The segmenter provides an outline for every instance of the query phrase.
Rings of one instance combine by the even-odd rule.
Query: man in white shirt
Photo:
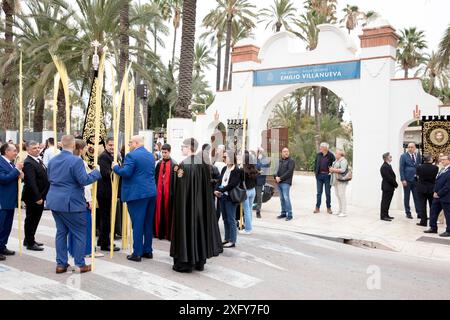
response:
[[[43,160],[44,165],[47,167],[49,162],[54,156],[58,154],[58,151],[54,144],[54,138],[52,137],[50,138],[48,138],[47,142],[48,146],[46,150],[44,151]]]

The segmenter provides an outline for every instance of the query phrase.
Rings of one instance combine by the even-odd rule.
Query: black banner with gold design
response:
[[[422,117],[423,124],[422,129],[423,154],[427,153],[432,155],[434,160],[438,159],[440,154],[450,155],[450,117],[440,117]]]
[[[89,101],[87,109],[84,123],[82,136],[84,141],[86,141],[88,148],[85,159],[89,166],[94,167],[94,153],[95,131],[95,117],[96,97],[96,93],[98,77],[98,71],[95,71],[90,93]],[[100,118],[101,118],[100,131],[100,140],[99,145],[105,146],[106,134],[106,128],[104,120],[104,112],[102,107]]]

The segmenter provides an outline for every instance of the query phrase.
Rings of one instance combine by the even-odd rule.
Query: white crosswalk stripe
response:
[[[186,286],[173,281],[148,272],[143,271],[130,267],[99,259],[96,259],[96,269],[93,273],[98,276],[103,277],[151,294],[163,299],[180,300],[180,299],[193,300],[211,300],[215,299],[213,296],[200,292]],[[55,263],[56,259],[54,250],[45,250],[40,252],[28,251],[22,252],[26,255],[51,262]],[[18,239],[10,238],[11,245],[7,245],[13,250],[18,250]]]
[[[261,282],[262,280],[245,274],[243,273],[220,266],[209,263],[205,266],[205,270],[200,274],[202,275],[230,285],[235,287],[244,289],[249,288]],[[154,260],[163,263],[171,265],[173,264],[173,260],[168,254],[167,252],[159,250],[154,250]]]
[[[28,272],[22,271],[6,265],[0,264],[0,288],[18,295],[24,299],[57,300],[99,300],[99,297],[74,287],[40,276]]]

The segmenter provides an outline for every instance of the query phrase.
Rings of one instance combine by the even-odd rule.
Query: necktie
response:
[[[415,158],[414,154],[411,154],[411,157],[414,164],[415,162]]]
[[[38,161],[40,165],[44,168],[45,171],[46,169],[46,167],[43,162],[39,157],[38,160]]]
[[[12,168],[15,168],[15,164],[14,161],[10,161],[10,166],[11,164]]]

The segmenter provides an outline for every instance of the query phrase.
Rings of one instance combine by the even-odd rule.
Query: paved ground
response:
[[[219,257],[209,260],[203,273],[179,274],[171,271],[171,260],[168,253],[169,245],[168,241],[154,241],[155,259],[133,264],[125,259],[127,252],[117,253],[113,260],[106,258],[96,259],[96,271],[86,274],[55,274],[54,225],[51,215],[47,211],[39,227],[37,239],[45,243],[45,252],[24,251],[22,256],[13,256],[0,264],[0,300],[7,299],[382,299],[450,299],[449,283],[450,271],[447,263],[428,259],[419,258],[382,250],[364,249],[299,234],[295,232],[274,230],[259,225],[252,236],[239,236],[237,248],[228,249]],[[16,223],[9,246],[12,250],[18,248]]]

